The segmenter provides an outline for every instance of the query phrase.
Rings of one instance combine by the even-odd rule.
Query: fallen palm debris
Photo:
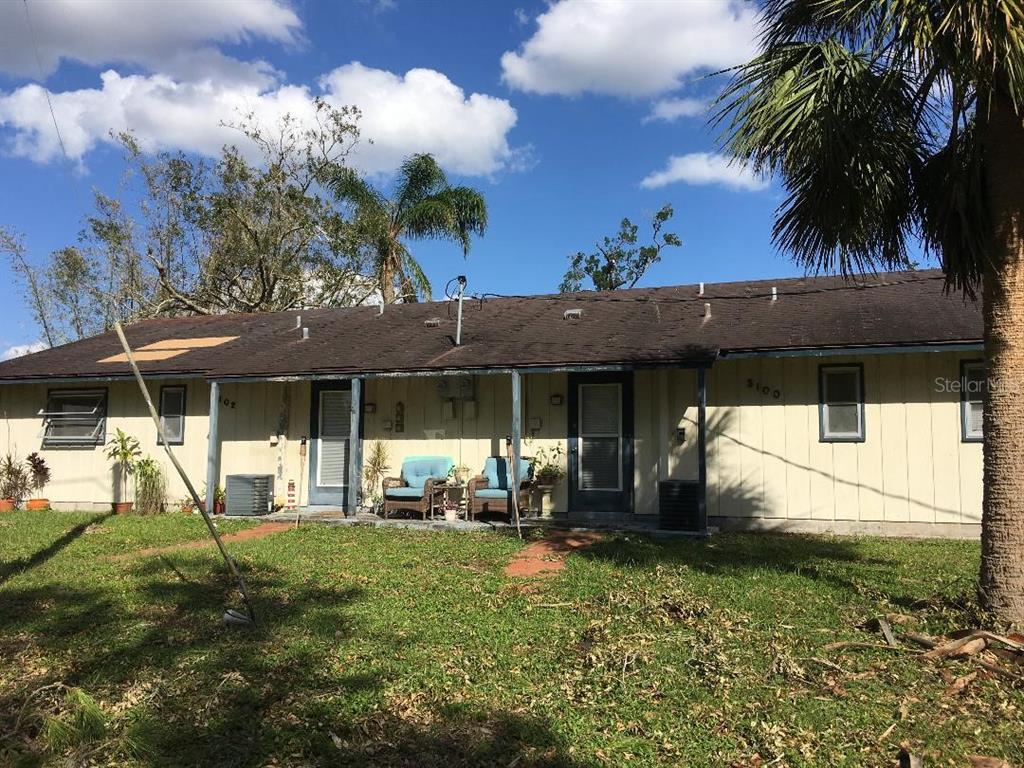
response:
[[[893,633],[889,617],[878,617],[860,625],[865,629],[881,631],[886,643],[878,643],[855,641],[843,641],[831,643],[825,646],[825,650],[832,652],[850,649],[874,649],[910,653],[931,661],[946,659],[970,659],[987,671],[1003,676],[1015,681],[1024,682],[1024,640],[1014,636],[1007,636],[983,630],[964,630],[947,637],[934,637],[916,632],[907,632],[897,635]],[[947,691],[957,693],[967,686],[975,677],[967,676],[951,683]],[[917,648],[898,644],[897,639],[914,644]],[[1006,664],[1020,667],[1021,671],[1008,668]]]

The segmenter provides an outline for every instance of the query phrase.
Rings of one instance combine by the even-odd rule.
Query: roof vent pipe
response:
[[[455,341],[456,346],[461,345],[461,339],[463,315],[463,300],[465,289],[468,281],[464,275],[459,275],[457,279],[459,287],[458,296],[457,323]]]
[[[295,329],[297,330],[301,328],[302,326],[302,318],[301,314],[296,316],[296,320]]]
[[[778,299],[777,287],[773,286],[771,290],[771,301],[776,302]]]
[[[307,341],[310,337],[310,331],[308,327],[303,327],[302,330],[302,339]]]
[[[710,302],[704,302],[704,319],[706,320],[711,318],[711,306]]]
[[[703,296],[705,292],[705,285],[703,281],[699,283],[699,288],[698,295]]]

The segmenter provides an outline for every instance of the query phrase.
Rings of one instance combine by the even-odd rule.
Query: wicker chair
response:
[[[401,476],[385,478],[382,483],[383,508],[382,512],[385,519],[394,511],[404,509],[418,512],[425,521],[435,501],[436,487],[446,479],[455,463],[449,457],[433,456],[422,457],[410,457],[404,460],[402,465]]]
[[[511,519],[512,507],[512,495],[509,490],[511,482],[508,461],[502,457],[490,457],[486,459],[483,473],[471,479],[467,486],[467,515],[471,521],[479,515],[497,513]],[[520,478],[518,500],[521,513],[529,508],[526,501],[533,486],[532,469],[529,459],[520,458],[518,476]]]

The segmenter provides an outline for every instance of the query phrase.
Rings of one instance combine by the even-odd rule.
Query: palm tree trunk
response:
[[[379,269],[379,279],[383,305],[393,304],[395,301],[394,278],[393,263],[390,250],[381,256],[382,258]]]
[[[1024,125],[1005,93],[996,93],[983,128],[987,202],[993,227],[990,259],[985,267],[982,291],[988,383],[984,406],[984,478],[980,588],[983,603],[1001,621],[1024,626],[1024,172]]]

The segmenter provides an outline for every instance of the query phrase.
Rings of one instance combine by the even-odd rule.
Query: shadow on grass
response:
[[[127,595],[118,588],[69,586],[59,583],[9,588],[0,593],[0,627],[7,639],[0,647],[0,658],[15,656],[30,647],[50,658],[72,658],[66,669],[25,679],[0,691],[0,734],[11,733],[26,703],[41,704],[32,693],[54,682],[102,695],[108,709],[117,709],[120,697],[131,704],[131,717],[118,721],[117,742],[103,753],[112,760],[148,765],[261,766],[271,764],[438,767],[508,765],[589,768],[589,764],[570,756],[565,743],[540,720],[461,704],[432,709],[414,697],[406,705],[396,701],[386,685],[397,673],[392,662],[406,641],[361,627],[352,607],[367,598],[361,587],[334,584],[328,579],[286,579],[287,574],[262,562],[248,568],[250,586],[259,597],[260,626],[252,630],[224,628],[219,621],[231,583],[226,572],[197,557],[165,556],[131,564],[128,570],[135,583]],[[9,756],[15,764],[46,760],[43,709],[18,724],[15,752],[0,751],[0,764]],[[56,692],[47,711],[60,706]]]
[[[38,566],[48,561],[81,536],[90,526],[101,523],[114,514],[113,512],[107,512],[74,526],[47,546],[28,557],[15,560],[0,566],[0,586],[5,583],[14,576]]]

